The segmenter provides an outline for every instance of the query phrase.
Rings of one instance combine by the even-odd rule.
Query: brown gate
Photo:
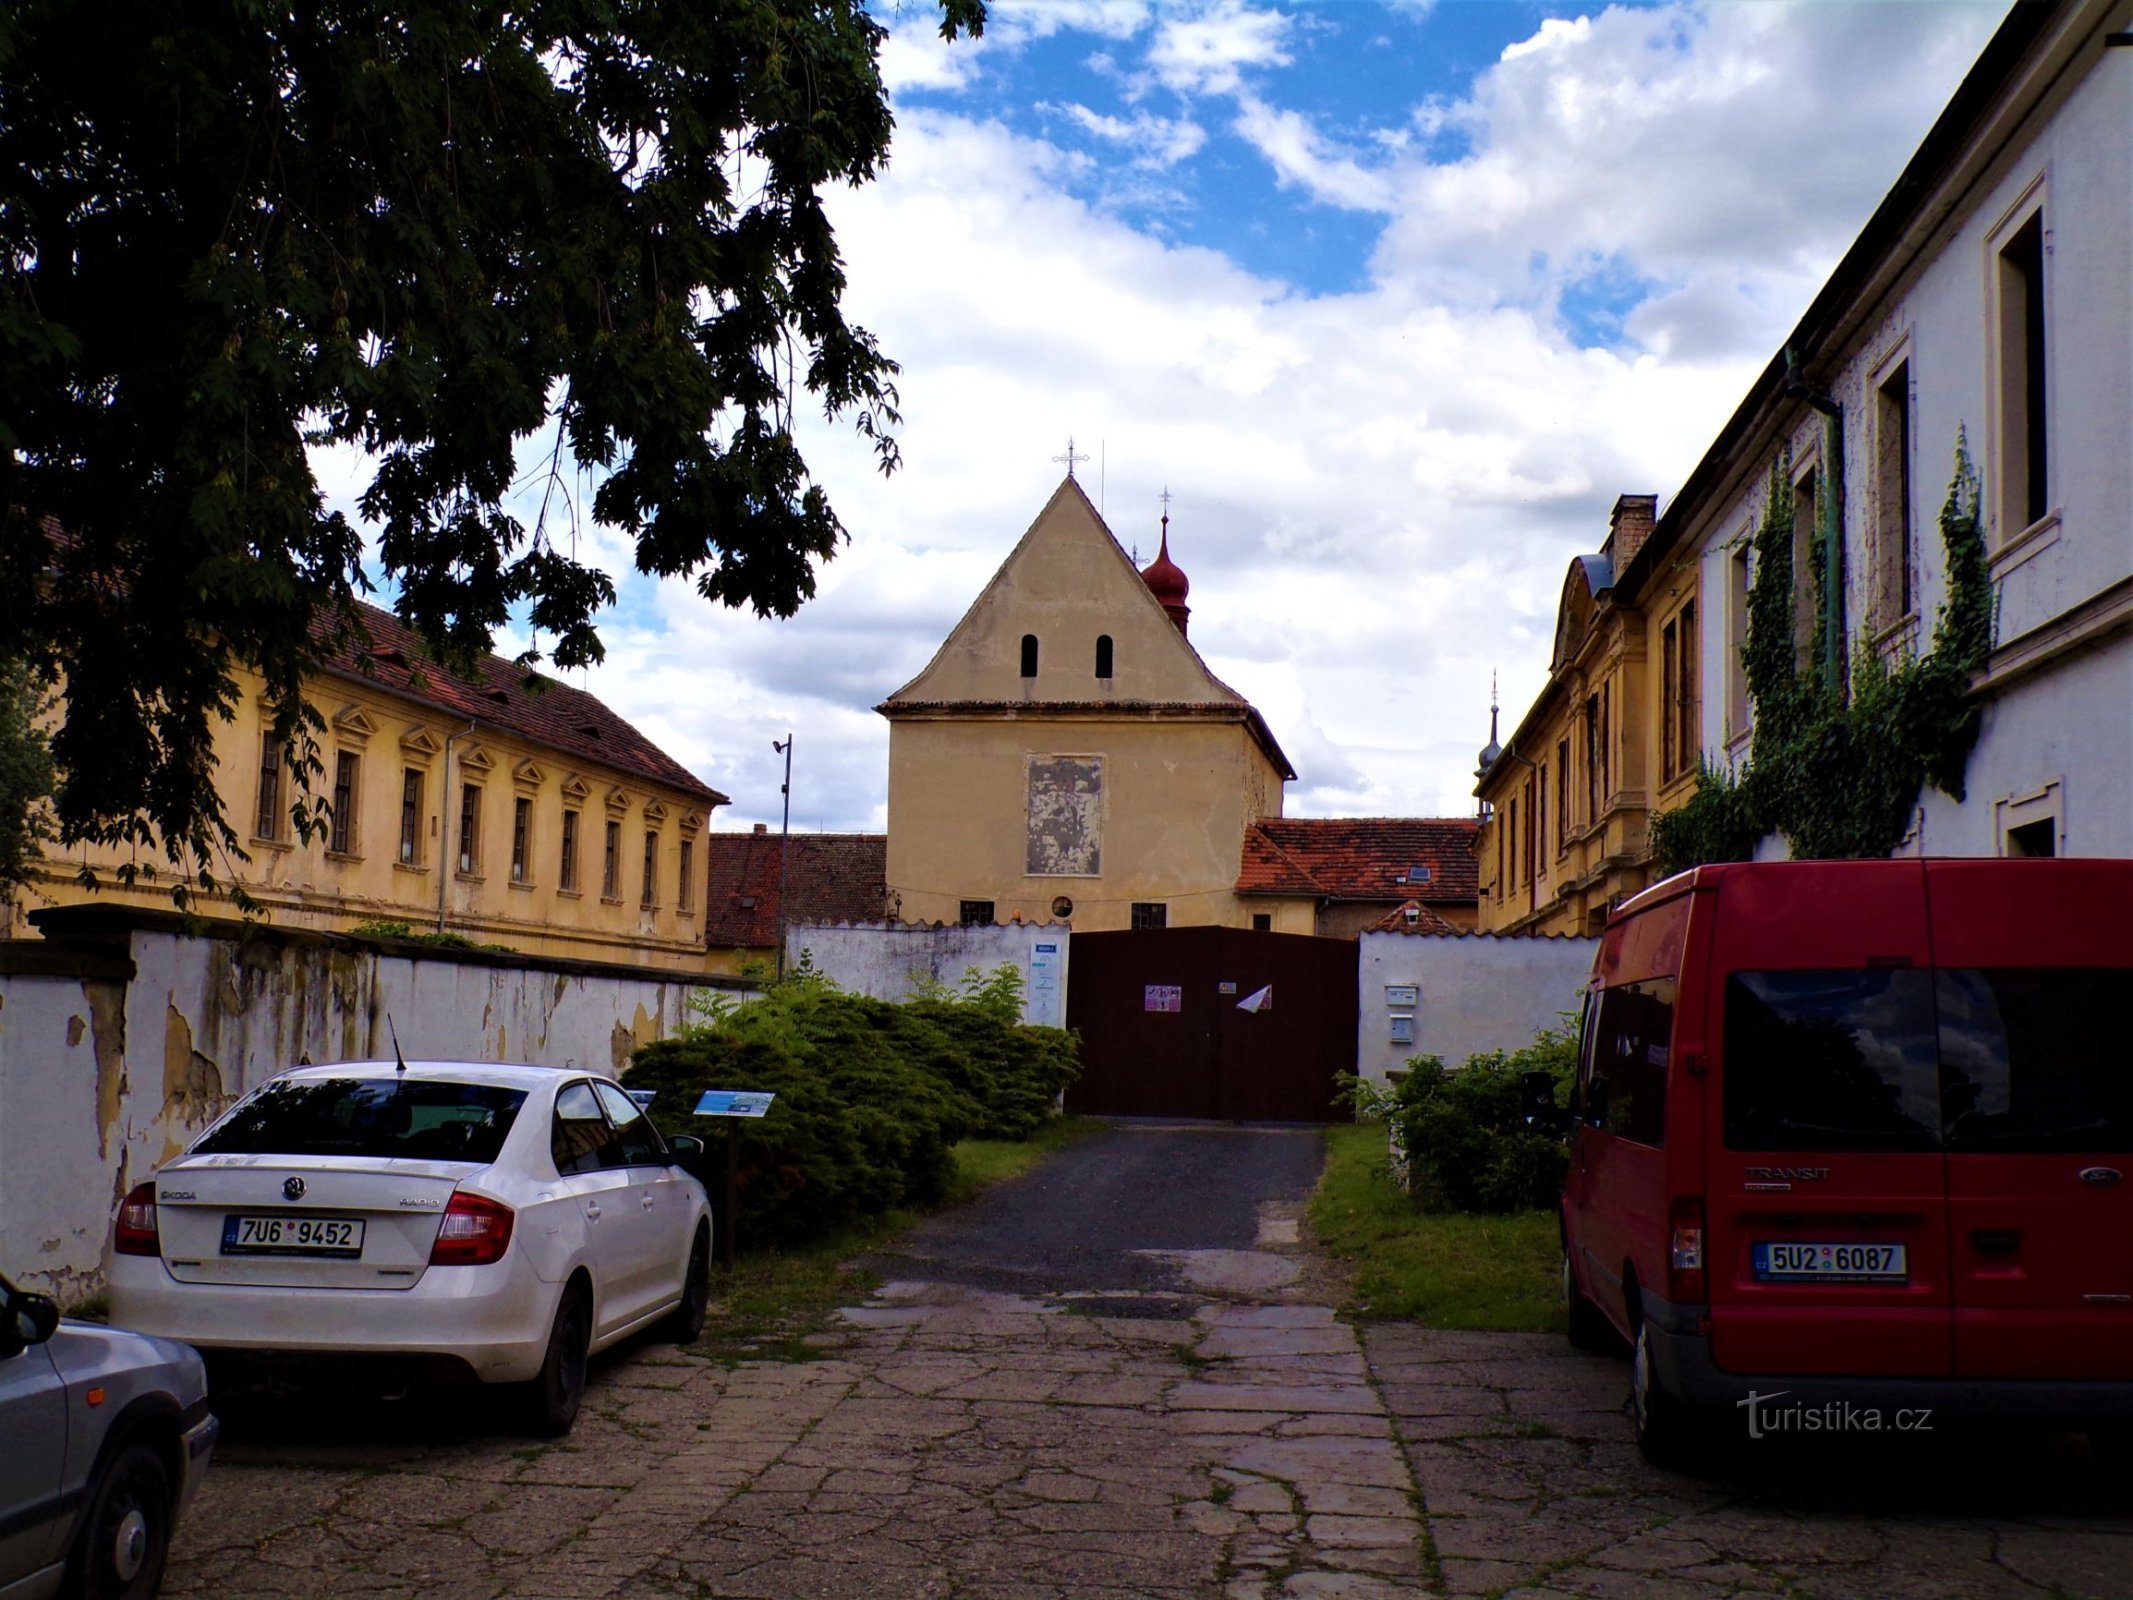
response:
[[[1349,1113],[1332,1105],[1338,1074],[1355,1070],[1357,1046],[1357,943],[1211,926],[1074,935],[1066,1021],[1081,1035],[1081,1075],[1068,1095],[1068,1109],[1093,1114],[1322,1122],[1348,1119]]]

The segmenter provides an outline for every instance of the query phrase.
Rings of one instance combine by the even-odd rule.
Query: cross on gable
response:
[[[1085,452],[1076,452],[1073,439],[1070,434],[1065,454],[1052,457],[1055,462],[1062,462],[1066,463],[1069,479],[1075,478],[1075,464],[1091,459]]]

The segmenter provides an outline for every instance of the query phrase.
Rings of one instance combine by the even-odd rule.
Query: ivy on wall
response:
[[[1794,520],[1787,455],[1772,466],[1765,513],[1754,537],[1755,573],[1748,601],[1748,635],[1741,655],[1755,716],[1749,757],[1737,779],[1704,766],[1689,802],[1652,823],[1653,854],[1662,871],[1673,872],[1706,862],[1745,860],[1772,833],[1784,834],[1794,858],[1886,857],[1901,843],[1922,789],[1929,783],[1959,801],[1981,717],[1969,684],[1990,650],[1991,600],[1977,476],[1960,433],[1953,476],[1939,519],[1949,589],[1926,654],[1888,660],[1862,640],[1848,664],[1829,647],[1824,543],[1813,541],[1810,578],[1816,602],[1814,645],[1802,666],[1795,640]]]

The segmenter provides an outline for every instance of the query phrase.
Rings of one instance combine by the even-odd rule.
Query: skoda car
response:
[[[0,1548],[0,1598],[34,1600],[63,1593],[89,1600],[147,1600],[158,1588],[174,1525],[205,1473],[218,1434],[199,1354],[167,1340],[61,1319],[56,1303],[0,1279]]]
[[[463,1376],[513,1388],[525,1427],[539,1435],[562,1435],[575,1422],[590,1354],[655,1324],[682,1341],[700,1333],[708,1298],[712,1216],[704,1188],[678,1164],[702,1150],[693,1138],[667,1142],[618,1083],[580,1070],[496,1064],[366,1062],[296,1068],[262,1084],[122,1202],[115,1224],[109,1280],[113,1320],[196,1345],[217,1364],[270,1355],[383,1359],[396,1375]]]

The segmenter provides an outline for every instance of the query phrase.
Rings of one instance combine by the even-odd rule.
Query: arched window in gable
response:
[[[1096,641],[1095,654],[1095,676],[1100,679],[1109,679],[1113,677],[1114,661],[1114,646],[1112,637],[1108,635],[1100,635]]]
[[[1026,679],[1033,679],[1037,676],[1039,648],[1037,636],[1033,634],[1025,634],[1021,639],[1020,662],[1020,676]]]

